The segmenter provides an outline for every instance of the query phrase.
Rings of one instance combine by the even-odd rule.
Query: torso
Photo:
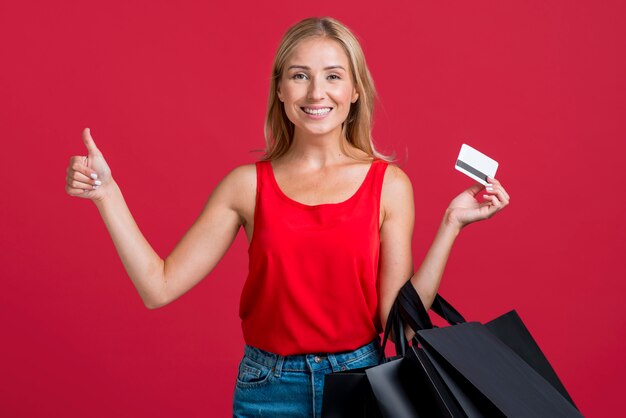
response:
[[[278,160],[272,162],[274,176],[281,191],[289,198],[302,204],[312,206],[327,203],[336,203],[345,201],[355,194],[363,182],[371,165],[371,161],[363,161],[351,160],[343,164],[312,170],[293,164],[286,164]],[[242,224],[249,242],[251,241],[254,225],[254,215],[256,199],[256,169],[253,163],[242,168],[242,187],[237,193],[237,200],[236,209],[241,219]],[[381,227],[384,219],[384,202],[381,202],[379,225]]]

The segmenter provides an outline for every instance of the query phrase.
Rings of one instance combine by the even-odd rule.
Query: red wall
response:
[[[445,2],[385,1],[366,7],[358,0],[318,7],[317,2],[225,2],[109,1],[20,2],[4,2],[0,7],[1,60],[0,73],[0,170],[4,190],[0,208],[0,315],[2,326],[0,350],[0,414],[13,417],[172,417],[229,416],[237,364],[244,348],[236,309],[247,266],[246,242],[243,232],[220,265],[202,283],[173,304],[155,311],[146,310],[125,272],[93,203],[64,194],[65,170],[70,156],[85,154],[80,131],[87,126],[108,161],[141,230],[160,255],[165,258],[201,210],[212,188],[234,166],[255,161],[263,144],[262,131],[271,62],[282,33],[294,22],[312,15],[331,15],[343,21],[359,35],[380,94],[374,131],[381,150],[396,152],[416,191],[417,217],[413,252],[417,265],[425,253],[448,201],[473,182],[452,168],[461,143],[465,141],[501,162],[498,176],[511,195],[511,205],[491,220],[468,226],[456,242],[440,290],[471,319],[485,321],[513,308],[517,309],[586,416],[611,416],[620,407],[624,372],[624,237],[625,69],[624,3],[619,1]]]

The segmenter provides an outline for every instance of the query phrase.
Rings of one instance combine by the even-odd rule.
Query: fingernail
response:
[[[93,187],[94,190],[97,190],[99,186],[95,185]]]
[[[95,173],[91,173],[91,175],[90,175],[93,180],[94,178],[94,180],[98,178],[98,175]]]
[[[101,181],[97,180],[95,181],[95,185],[99,186],[100,184],[101,186]]]
[[[493,188],[491,187],[486,187],[486,190],[491,192],[492,190],[493,192]]]

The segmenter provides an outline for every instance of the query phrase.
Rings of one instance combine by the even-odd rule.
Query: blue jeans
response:
[[[378,336],[374,341],[353,351],[334,353],[324,353],[282,356],[245,345],[243,358],[239,366],[233,402],[233,416],[238,418],[263,417],[313,417],[317,418],[321,416],[323,388],[325,374],[342,370],[353,369],[379,364],[380,346],[380,339]]]

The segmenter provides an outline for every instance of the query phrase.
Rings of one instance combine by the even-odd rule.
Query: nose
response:
[[[309,85],[307,97],[311,100],[318,101],[324,98],[323,82],[318,79],[317,77],[313,77]]]

